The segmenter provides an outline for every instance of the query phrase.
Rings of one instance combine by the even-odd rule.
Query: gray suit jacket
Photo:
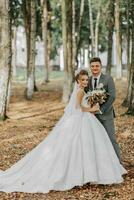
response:
[[[103,88],[110,94],[107,100],[101,105],[100,109],[102,113],[103,114],[96,114],[96,117],[101,120],[107,120],[112,119],[116,116],[115,115],[113,107],[113,103],[115,100],[116,95],[115,86],[114,82],[112,77],[108,75],[105,75],[102,73],[99,80],[100,81],[98,82],[103,84]],[[91,90],[93,90],[92,85],[92,75],[89,79],[89,87],[87,87]]]

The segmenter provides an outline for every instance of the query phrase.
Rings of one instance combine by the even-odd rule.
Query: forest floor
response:
[[[17,161],[22,158],[25,154],[31,150],[43,140],[54,126],[59,119],[63,113],[64,107],[63,103],[61,103],[62,89],[62,84],[58,81],[53,81],[46,85],[39,85],[39,91],[35,93],[33,99],[30,101],[25,100],[24,95],[24,85],[14,84],[12,94],[11,101],[7,115],[10,118],[3,122],[0,122],[0,169],[4,170],[11,166]],[[63,192],[57,192],[53,191],[48,194],[43,194],[35,193],[37,194],[19,193],[7,193],[0,192],[0,200],[108,200],[106,199],[113,200],[134,200],[134,141],[134,117],[126,115],[123,115],[127,109],[123,107],[122,108],[121,104],[126,94],[126,80],[116,82],[117,94],[117,98],[115,103],[116,117],[115,121],[116,129],[116,136],[120,146],[122,159],[125,168],[127,169],[128,173],[124,178],[124,182],[120,184],[116,185],[102,186],[104,185],[93,185],[87,184],[82,187],[76,187],[71,190]]]

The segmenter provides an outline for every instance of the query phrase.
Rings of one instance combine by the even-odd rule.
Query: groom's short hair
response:
[[[94,57],[90,59],[90,64],[93,62],[99,62],[102,66],[101,59],[98,57]]]

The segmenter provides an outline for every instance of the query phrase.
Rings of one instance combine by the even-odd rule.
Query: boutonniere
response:
[[[104,85],[103,83],[99,83],[97,89],[103,89]]]

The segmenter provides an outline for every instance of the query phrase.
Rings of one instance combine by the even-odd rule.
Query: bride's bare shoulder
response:
[[[77,94],[77,96],[83,96],[84,94],[84,90],[81,88],[79,88]]]

